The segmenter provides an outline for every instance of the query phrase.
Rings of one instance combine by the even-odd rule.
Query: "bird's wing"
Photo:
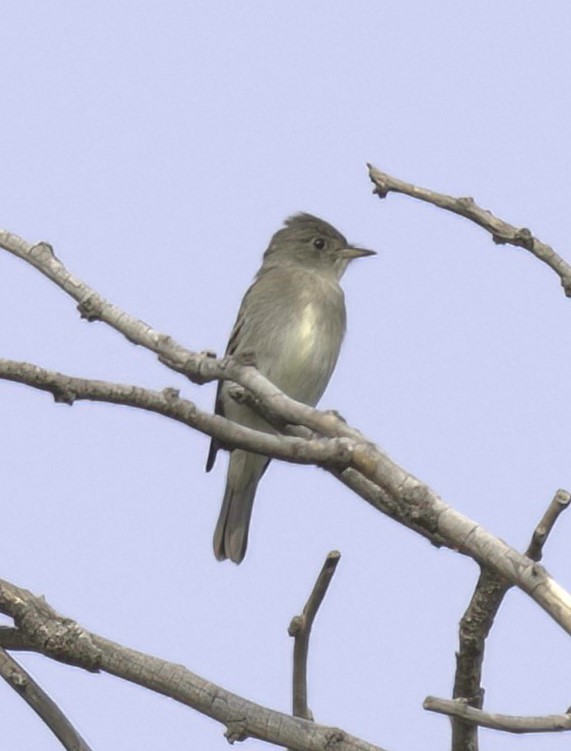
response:
[[[253,285],[248,290],[243,300],[226,349],[226,355],[232,355],[236,352],[239,341],[239,335],[244,325],[245,317],[244,312],[245,304]],[[220,449],[221,445],[216,439],[212,438],[210,445],[205,469],[207,473],[213,468],[218,450]],[[223,402],[221,395],[223,381],[219,381],[216,394],[215,405],[215,414],[225,416]]]
[[[220,447],[220,443],[213,437],[211,440],[205,468],[206,472],[210,472],[214,465],[217,453]],[[222,415],[223,417],[223,406],[221,398],[221,390],[222,382],[219,380],[217,391],[215,405],[215,414]]]

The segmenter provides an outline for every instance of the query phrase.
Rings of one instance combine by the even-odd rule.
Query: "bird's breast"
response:
[[[291,311],[287,321],[283,322],[281,345],[278,357],[279,365],[269,377],[283,390],[292,397],[310,404],[317,403],[329,380],[337,360],[345,329],[343,304],[332,307],[326,304],[327,300],[316,301],[305,301],[297,310]]]
[[[317,345],[319,322],[319,317],[314,303],[309,302],[304,308],[297,324],[297,334],[296,338],[299,343],[298,351],[300,359],[304,360],[310,355]]]

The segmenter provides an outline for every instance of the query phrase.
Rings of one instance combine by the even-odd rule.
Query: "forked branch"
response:
[[[550,731],[571,729],[569,721],[562,723],[560,717],[556,722],[552,718],[509,718],[495,714],[491,715],[481,712],[484,693],[481,685],[485,643],[493,625],[495,617],[505,596],[512,585],[489,569],[483,567],[469,605],[460,622],[459,637],[459,650],[456,656],[456,673],[452,701],[430,697],[423,703],[426,710],[448,713],[453,717],[453,751],[462,751],[468,748],[475,750],[478,743],[477,732],[478,726],[493,727],[500,729],[518,728],[509,732],[540,732],[539,728],[549,726]],[[525,555],[533,561],[539,561],[543,554],[543,548],[559,516],[571,504],[571,494],[563,490],[558,490],[534,531]],[[495,725],[489,722],[501,723]]]
[[[338,551],[332,551],[328,555],[301,615],[294,616],[287,631],[294,639],[293,675],[292,688],[292,707],[294,716],[314,720],[308,705],[307,678],[307,668],[309,641],[311,631],[315,617],[331,582],[341,556]]]
[[[344,731],[287,715],[251,702],[204,679],[182,666],[132,650],[85,630],[74,621],[58,614],[41,598],[4,580],[0,580],[0,612],[14,619],[16,629],[7,628],[0,629],[0,646],[37,652],[66,663],[96,672],[103,671],[169,697],[218,721],[226,726],[228,739],[232,742],[250,737],[260,739],[299,751],[322,751],[326,748],[334,748],[338,751],[383,751],[378,747],[350,735]]]

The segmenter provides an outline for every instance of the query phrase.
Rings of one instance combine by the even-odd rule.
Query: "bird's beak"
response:
[[[376,255],[376,251],[371,250],[354,246],[350,246],[339,251],[339,254],[346,259],[351,260],[357,258]]]

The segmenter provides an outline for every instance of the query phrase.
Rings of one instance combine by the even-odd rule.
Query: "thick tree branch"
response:
[[[4,634],[14,649],[27,649],[88,670],[103,671],[167,696],[200,712],[224,724],[227,728],[226,737],[232,742],[252,737],[299,751],[322,751],[327,748],[334,748],[338,751],[383,751],[380,748],[348,734],[342,730],[321,725],[265,708],[228,691],[200,677],[184,667],[132,650],[85,630],[70,619],[59,615],[41,598],[4,580],[0,580],[0,611],[14,619],[21,638],[13,638],[13,629],[0,629],[0,640]]]
[[[87,743],[75,729],[54,701],[43,690],[34,680],[4,649],[0,648],[0,675],[28,704],[60,741],[67,751],[92,751]]]
[[[327,591],[341,556],[338,551],[333,551],[328,554],[311,593],[304,607],[301,615],[294,616],[287,631],[294,639],[292,698],[293,715],[313,721],[313,716],[308,706],[307,695],[307,668],[309,641],[311,631],[315,617]]]
[[[456,656],[456,672],[453,693],[453,699],[463,701],[464,705],[482,709],[484,692],[481,686],[483,660],[486,640],[490,632],[496,615],[506,594],[512,585],[493,571],[483,567],[470,603],[460,623],[459,634],[459,650]],[[571,501],[571,495],[563,490],[558,490],[535,529],[526,553],[531,560],[537,561],[541,559],[544,545],[559,515],[568,507]],[[477,727],[480,723],[464,723],[464,716],[456,715],[453,722],[452,745],[453,751],[476,750],[478,746]]]
[[[526,249],[552,269],[559,276],[566,296],[571,297],[571,266],[554,251],[552,247],[542,242],[526,228],[516,228],[476,204],[472,197],[457,198],[422,188],[393,177],[368,164],[369,176],[375,187],[374,191],[380,198],[384,198],[391,192],[401,193],[462,216],[479,225],[491,234],[495,244],[508,244]]]
[[[444,714],[478,726],[513,733],[529,733],[552,732],[571,730],[571,713],[556,715],[529,717],[488,713],[470,706],[461,700],[446,700],[429,696],[425,700],[423,705],[426,710]]]

